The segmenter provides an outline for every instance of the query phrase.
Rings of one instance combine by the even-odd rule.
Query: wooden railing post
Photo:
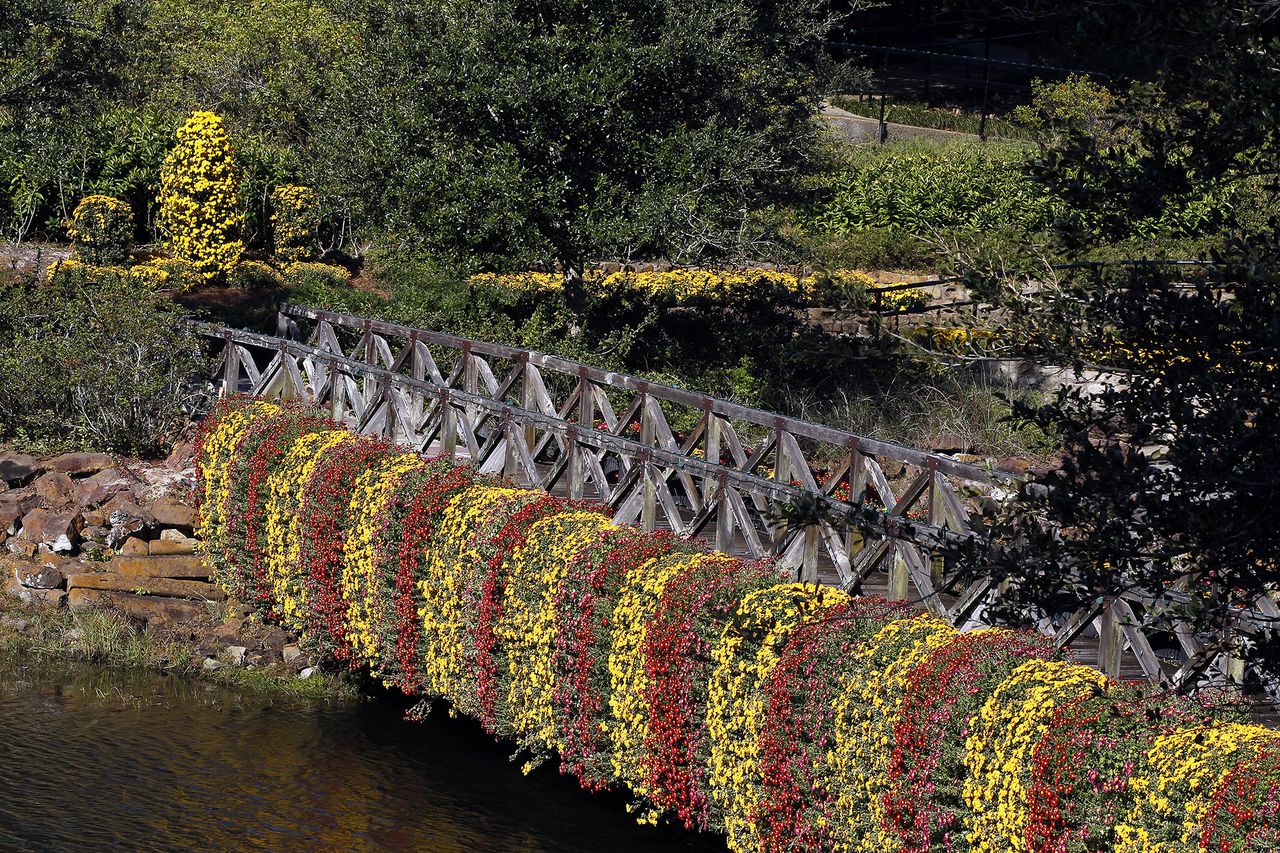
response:
[[[1119,678],[1123,645],[1123,635],[1113,598],[1108,596],[1103,598],[1103,603],[1098,622],[1099,641],[1098,646],[1098,669],[1110,678]]]
[[[503,471],[505,476],[513,481],[517,479],[518,472],[517,461],[517,454],[515,446],[518,429],[512,424],[512,413],[510,407],[504,407],[502,415],[502,424],[504,447]]]
[[[238,392],[239,378],[239,355],[237,347],[229,331],[224,336],[225,345],[223,371],[223,384],[219,396],[227,396]]]
[[[536,388],[532,376],[535,369],[529,360],[528,353],[521,353],[520,360],[523,366],[522,373],[522,383],[521,406],[525,411],[532,412],[538,411]],[[532,423],[527,423],[524,428],[524,438],[526,446],[532,451],[536,445],[536,433]]]
[[[820,525],[807,525],[804,530],[804,539],[799,577],[800,581],[808,583],[817,583],[818,579],[817,562],[821,528]]]
[[[714,464],[720,464],[721,420],[719,416],[712,411],[712,398],[706,397],[703,401],[704,418],[706,418],[705,445],[704,457],[707,462]],[[714,499],[717,493],[717,483],[707,478],[704,482],[704,501],[709,502]]]
[[[888,546],[888,551],[886,557],[889,563],[889,573],[888,596],[890,600],[906,600],[909,589],[909,576],[905,561],[899,553],[899,545],[896,538],[896,531],[891,531]]]
[[[440,393],[441,419],[441,453],[451,458],[456,458],[456,451],[458,434],[456,422],[456,412],[450,400],[450,395],[447,389],[443,389]]]
[[[715,537],[716,549],[723,553],[731,553],[733,544],[733,520],[732,511],[727,493],[727,477],[723,472],[718,475],[715,485],[716,520]]]

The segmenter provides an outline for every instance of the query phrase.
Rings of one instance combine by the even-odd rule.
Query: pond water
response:
[[[239,695],[205,682],[77,667],[25,670],[0,664],[0,851],[131,850],[312,850],[529,851],[636,853],[655,851],[724,851],[723,843],[711,838],[638,826],[625,811],[625,797],[587,794],[549,763],[524,777],[506,748],[488,739],[475,724],[436,713],[420,724],[403,721],[403,707],[394,701],[324,702]]]

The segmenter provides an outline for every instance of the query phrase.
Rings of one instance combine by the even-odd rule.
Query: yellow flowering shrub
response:
[[[197,465],[201,475],[197,489],[201,525],[200,529],[202,549],[216,562],[216,556],[225,552],[225,522],[229,493],[233,458],[241,440],[258,416],[281,413],[280,407],[263,401],[238,399],[226,403],[219,415],[203,422],[198,443]]]
[[[833,279],[846,286],[872,287],[875,282],[863,272],[840,270],[828,274],[801,276],[781,271],[762,269],[721,270],[679,269],[659,272],[623,272],[605,273],[600,270],[585,270],[584,283],[598,295],[633,294],[654,301],[682,304],[694,302],[722,303],[749,298],[783,298],[805,303],[823,302]],[[470,284],[533,294],[557,291],[563,287],[563,275],[556,273],[522,272],[510,274],[479,274],[469,278]]]
[[[478,666],[476,636],[479,629],[484,579],[487,574],[493,533],[509,513],[540,498],[540,494],[524,489],[487,485],[478,485],[461,491],[450,503],[439,522],[423,567],[423,580],[418,584],[421,591],[422,647],[425,651],[422,673],[424,689],[429,694],[448,697],[458,711],[479,717],[481,709],[475,677]]]
[[[223,120],[211,111],[195,112],[177,131],[177,143],[163,163],[159,198],[159,222],[173,257],[189,262],[200,277],[207,282],[223,278],[231,273],[244,250],[240,235],[243,219],[239,189],[240,174]]]
[[[1260,726],[1233,723],[1224,725],[1187,728],[1156,738],[1148,753],[1147,773],[1134,777],[1129,784],[1135,798],[1133,809],[1116,827],[1116,853],[1181,853],[1200,850],[1204,823],[1222,780],[1235,764],[1252,756],[1258,747],[1269,743],[1280,744],[1280,733]],[[1223,846],[1223,850],[1250,850],[1254,849]]]
[[[890,622],[860,648],[845,675],[834,704],[835,740],[828,757],[834,780],[836,828],[833,833],[835,851],[890,851],[899,849],[898,839],[884,830],[885,812],[882,796],[890,790],[888,775],[893,728],[913,670],[936,650],[948,643],[957,633],[948,624],[927,614]]]
[[[276,187],[270,197],[272,236],[275,257],[285,263],[304,261],[313,254],[321,218],[320,199],[310,187],[289,184]]]
[[[74,256],[86,264],[105,266],[118,266],[126,264],[134,226],[132,210],[127,202],[110,196],[94,194],[82,198],[75,208],[68,234],[73,243]]]
[[[725,829],[733,849],[755,849],[757,845],[757,809],[763,797],[759,765],[759,735],[765,708],[763,685],[779,660],[789,634],[830,607],[848,600],[848,594],[831,587],[792,582],[758,590],[744,597],[735,617],[726,626],[713,652],[714,667],[709,684],[707,726],[710,739],[710,778],[712,795],[723,810]]]
[[[1026,837],[1029,816],[1026,784],[1030,776],[1030,756],[1048,728],[1052,716],[1059,707],[1105,686],[1106,678],[1094,669],[1052,660],[1030,660],[1018,667],[993,693],[973,720],[965,745],[965,765],[967,776],[962,794],[970,810],[968,831],[971,850],[975,853],[1029,852]]]

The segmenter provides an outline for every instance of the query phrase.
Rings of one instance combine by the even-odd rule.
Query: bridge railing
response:
[[[983,533],[970,514],[970,498],[1008,483],[1009,477],[950,459],[531,351],[313,309],[287,306],[280,312],[278,337],[205,326],[204,333],[222,342],[221,391],[307,400],[355,430],[431,452],[464,457],[486,473],[500,473],[542,489],[607,503],[619,522],[706,538],[724,552],[776,557],[802,580],[833,582],[856,593],[871,586],[893,598],[907,598],[960,627],[977,627],[1005,587],[995,578],[970,576],[948,566],[942,555]],[[1169,686],[1241,679],[1240,663],[1172,615],[1188,595],[1177,589],[1103,597],[1073,612],[1042,614],[1038,629],[1113,676],[1138,670],[1153,682]],[[1280,616],[1270,599],[1236,618],[1241,627]],[[804,507],[803,522],[781,520],[779,506]]]

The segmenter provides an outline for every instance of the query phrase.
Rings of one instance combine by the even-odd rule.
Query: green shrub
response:
[[[282,262],[291,263],[307,260],[314,254],[321,217],[320,203],[316,194],[309,186],[285,185],[276,188],[271,195],[271,222],[275,257]]]
[[[72,447],[93,447],[125,453],[155,454],[164,451],[188,421],[186,411],[196,395],[191,383],[203,364],[202,346],[171,301],[137,280],[130,270],[60,263],[49,280],[42,282],[32,277],[0,289],[0,436],[48,450]]]
[[[946,228],[988,228],[1014,227],[1027,232],[1037,232],[1052,224],[1055,205],[1053,198],[1027,175],[1025,167],[1030,149],[1006,144],[904,142],[878,147],[861,147],[852,151],[848,165],[834,176],[829,187],[829,198],[816,213],[819,226],[842,234],[868,228],[891,228],[924,235]]]
[[[284,267],[284,284],[290,288],[313,289],[323,290],[348,287],[350,277],[346,269],[334,265],[315,262],[296,262]]]
[[[233,268],[228,281],[230,286],[252,291],[275,288],[284,284],[284,278],[278,270],[269,264],[259,261],[241,261]]]
[[[82,198],[75,208],[68,233],[74,245],[74,253],[76,258],[88,264],[109,266],[124,264],[128,259],[134,224],[132,210],[126,202],[110,196],[94,194]]]

